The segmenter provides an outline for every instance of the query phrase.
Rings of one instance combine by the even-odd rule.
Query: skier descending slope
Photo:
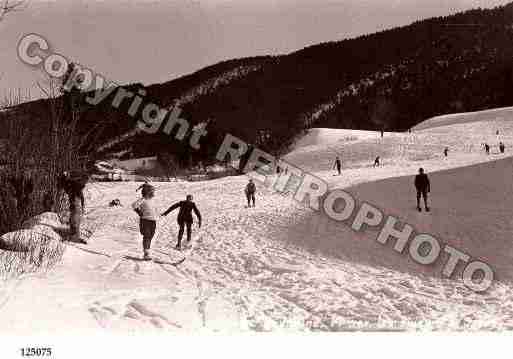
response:
[[[187,195],[185,201],[181,201],[173,205],[160,216],[165,216],[177,208],[179,208],[179,212],[177,220],[179,227],[178,241],[175,248],[180,251],[181,247],[181,243],[184,231],[184,227],[187,227],[187,242],[189,243],[191,240],[191,229],[193,222],[192,212],[193,210],[198,219],[198,227],[201,228],[202,219],[199,211],[197,207],[193,201],[193,195]]]
[[[430,191],[430,182],[427,175],[424,172],[423,168],[419,168],[419,173],[415,178],[414,184],[417,192],[417,208],[419,212],[421,211],[420,202],[420,197],[422,196],[424,200],[425,210],[429,212],[430,209],[427,204],[427,195]]]
[[[251,178],[245,189],[245,192],[248,204],[248,208],[251,207],[251,200],[253,203],[253,207],[255,207],[255,200],[256,186]]]
[[[149,253],[152,239],[155,234],[156,228],[157,215],[156,215],[152,199],[155,192],[154,187],[148,184],[144,184],[142,187],[142,198],[132,204],[132,207],[140,217],[140,232],[143,237],[143,260],[152,260]]]

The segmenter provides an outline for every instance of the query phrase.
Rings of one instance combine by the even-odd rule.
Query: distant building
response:
[[[137,158],[125,160],[116,160],[110,161],[115,165],[128,171],[132,172],[138,170],[153,170],[158,168],[159,164],[156,155],[151,157],[147,157]]]

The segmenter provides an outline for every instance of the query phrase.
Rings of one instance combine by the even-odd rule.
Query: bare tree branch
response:
[[[28,3],[27,0],[0,0],[0,22],[8,13],[18,11],[25,9]]]

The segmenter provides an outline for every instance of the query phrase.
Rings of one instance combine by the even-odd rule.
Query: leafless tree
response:
[[[27,0],[0,0],[0,21],[2,21],[7,14],[13,12],[18,11],[24,9],[27,3]]]

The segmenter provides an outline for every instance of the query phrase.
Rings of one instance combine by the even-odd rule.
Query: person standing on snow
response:
[[[486,154],[488,155],[490,152],[490,147],[486,142],[484,145]]]
[[[175,248],[180,251],[181,247],[181,243],[184,231],[184,227],[187,227],[187,242],[189,243],[191,240],[191,233],[193,221],[192,213],[193,211],[198,219],[198,227],[201,228],[202,218],[200,213],[197,207],[193,201],[193,196],[189,194],[186,196],[186,200],[176,203],[163,213],[162,212],[161,216],[165,216],[177,208],[179,209],[177,220],[179,227],[178,241]]]
[[[339,157],[337,155],[333,168],[336,168],[338,172],[338,175],[341,175],[341,161]]]
[[[134,211],[139,215],[140,219],[139,229],[143,237],[143,260],[151,260],[150,252],[151,243],[156,231],[156,227],[157,215],[154,207],[152,198],[154,197],[155,191],[154,187],[148,184],[142,186],[142,198],[132,204]]]
[[[444,151],[444,156],[447,157],[448,155],[448,151],[449,151],[448,147],[445,147],[443,153]]]
[[[64,190],[68,197],[70,208],[70,236],[71,240],[80,243],[87,244],[86,240],[80,237],[80,229],[82,216],[85,211],[85,203],[83,191],[88,179],[85,175],[77,172],[72,174],[64,171],[58,180],[58,187]]]
[[[380,165],[380,156],[377,156],[375,159],[373,167],[379,167]]]
[[[417,192],[417,208],[419,212],[421,212],[420,201],[420,197],[422,196],[424,200],[425,209],[426,211],[430,211],[430,209],[427,204],[427,195],[430,191],[430,182],[428,177],[424,172],[423,168],[419,168],[419,173],[415,178],[414,184]]]
[[[253,207],[255,207],[255,200],[256,186],[251,178],[245,189],[245,192],[248,204],[248,208],[251,207],[251,200],[253,203]]]

